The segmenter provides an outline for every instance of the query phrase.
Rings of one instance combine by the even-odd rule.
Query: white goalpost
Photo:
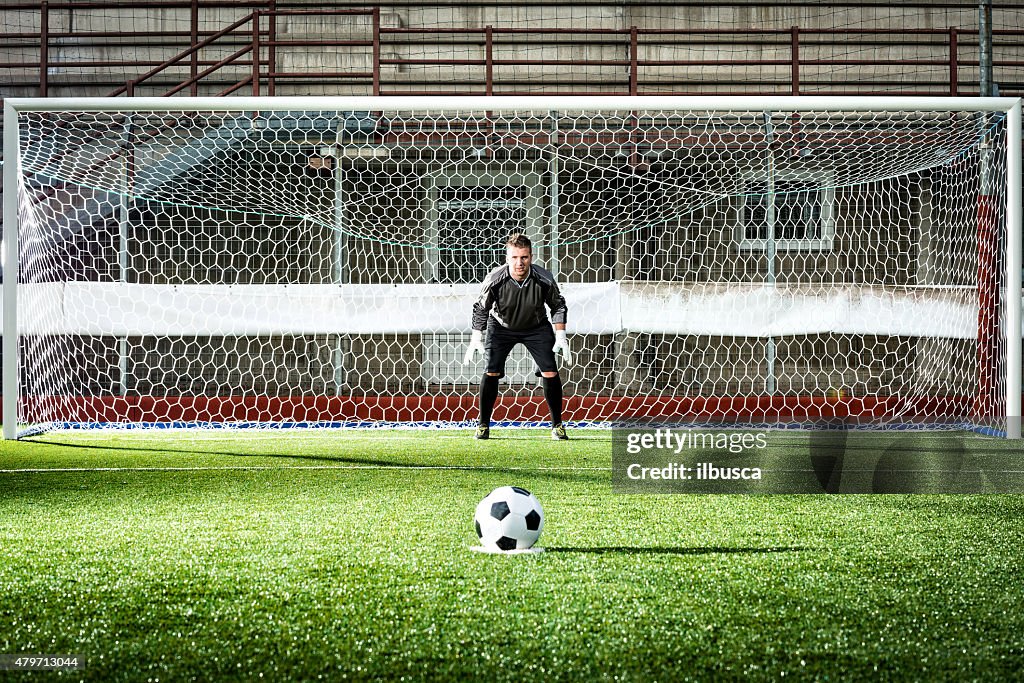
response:
[[[1021,102],[1012,98],[826,97],[602,97],[101,98],[5,100],[4,128],[3,291],[3,437],[8,440],[43,430],[96,427],[465,425],[474,419],[481,366],[462,363],[473,301],[485,273],[504,262],[504,241],[510,233],[524,232],[534,241],[535,261],[555,273],[569,305],[568,330],[578,362],[563,369],[567,420],[578,424],[637,419],[791,426],[839,417],[868,428],[955,428],[1021,439]],[[544,421],[547,413],[532,359],[523,352],[511,356],[494,419],[523,425]]]

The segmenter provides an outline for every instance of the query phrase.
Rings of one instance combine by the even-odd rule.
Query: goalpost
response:
[[[633,418],[737,422],[787,426],[839,417],[870,427],[964,428],[1021,438],[1021,104],[1012,98],[605,97],[7,99],[4,124],[3,435],[9,440],[38,430],[102,426],[217,426],[460,425],[474,419],[482,365],[463,365],[472,303],[485,272],[503,263],[506,235],[523,231],[535,241],[535,261],[556,274],[569,305],[568,329],[578,362],[563,370],[568,421],[598,423]],[[532,360],[523,354],[512,356],[494,419],[526,424],[547,419]]]

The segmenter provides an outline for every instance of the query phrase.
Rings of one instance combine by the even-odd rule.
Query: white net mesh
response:
[[[456,423],[474,419],[481,365],[463,365],[472,304],[485,273],[503,262],[507,234],[523,231],[534,240],[536,261],[556,274],[567,301],[576,364],[562,369],[569,421],[607,421],[630,417],[738,419],[779,425],[838,414],[881,426],[916,421],[987,424],[1005,412],[1004,332],[1001,322],[1006,171],[1004,116],[973,111],[767,112],[752,99],[747,110],[563,110],[475,111],[442,102],[422,110],[166,111],[21,112],[19,351],[20,387],[19,422],[27,424],[114,423],[338,424],[356,421]],[[521,351],[511,357],[494,419],[530,422],[548,418],[532,359]]]

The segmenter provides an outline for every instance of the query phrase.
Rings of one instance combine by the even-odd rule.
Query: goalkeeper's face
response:
[[[532,259],[532,253],[531,249],[527,247],[519,248],[511,246],[507,248],[507,263],[512,277],[518,281],[525,280],[530,271]]]

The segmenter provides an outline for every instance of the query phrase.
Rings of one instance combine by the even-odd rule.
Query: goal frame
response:
[[[1021,202],[1021,98],[1002,97],[978,98],[937,97],[691,96],[477,96],[426,97],[422,96],[358,97],[107,98],[10,98],[5,100],[4,132],[3,273],[19,273],[19,236],[18,183],[20,176],[19,139],[19,113],[26,112],[91,111],[132,111],[151,112],[167,110],[201,112],[232,110],[286,111],[293,110],[424,110],[549,111],[675,109],[766,111],[783,112],[814,111],[959,111],[1003,113],[1007,118],[1005,138],[1007,161],[1005,208],[1007,224],[1003,302],[1006,327],[1019,333],[1006,335],[1006,438],[1021,439],[1021,311],[1022,227]],[[18,369],[18,277],[4,277],[2,293],[3,329],[3,342],[2,418],[4,439],[17,439]]]

